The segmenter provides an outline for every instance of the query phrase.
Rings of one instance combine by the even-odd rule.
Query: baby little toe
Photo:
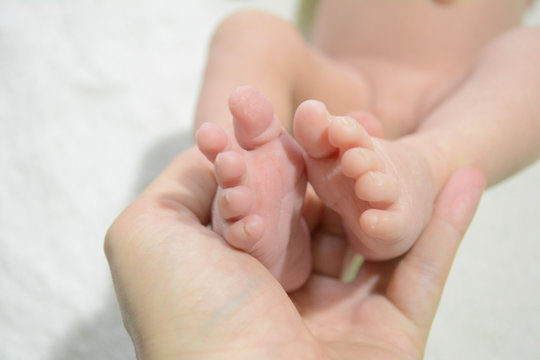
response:
[[[390,241],[398,240],[402,234],[404,226],[403,217],[399,212],[395,211],[375,209],[368,209],[361,214],[360,219],[360,223],[364,232],[369,236],[379,239]]]
[[[401,255],[407,251],[412,244],[404,234],[406,233],[405,218],[399,211],[390,210],[369,209],[362,213],[360,217],[360,224],[362,229],[371,239],[365,241],[364,246],[369,249],[369,257],[374,260],[383,260],[392,258]]]

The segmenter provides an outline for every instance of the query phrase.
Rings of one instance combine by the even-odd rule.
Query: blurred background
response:
[[[219,0],[188,1],[184,0],[0,0],[0,360],[135,359],[132,345],[123,327],[102,248],[103,237],[108,227],[125,206],[154,178],[177,153],[191,144],[191,124],[209,39],[215,26],[229,13],[245,7],[263,8],[293,21],[296,7],[295,1]],[[488,191],[456,259],[428,344],[426,359],[540,359],[540,162]],[[537,6],[526,18],[528,24],[540,24],[540,10]]]

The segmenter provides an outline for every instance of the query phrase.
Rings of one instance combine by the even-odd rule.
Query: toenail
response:
[[[374,180],[376,186],[381,187],[383,186],[383,182],[381,178],[381,177],[376,175],[375,172],[370,172],[369,175],[370,176],[372,180]]]
[[[224,152],[220,152],[216,157],[214,161],[215,166],[216,165],[220,163],[221,162],[223,162],[223,159],[226,159],[226,157],[224,157]]]
[[[244,224],[244,230],[245,234],[251,238],[256,236],[257,234],[257,221],[252,221],[246,221]]]
[[[351,121],[351,119],[347,117],[339,116],[341,117],[336,117],[335,119],[341,123],[343,125],[350,128],[354,127],[355,123]]]
[[[366,161],[370,160],[370,157],[366,149],[361,148],[357,148],[356,150],[355,148],[356,155],[360,157],[362,161],[366,162]]]
[[[379,220],[380,220],[378,215],[374,215],[373,217],[372,215],[372,220],[370,226],[370,228],[371,230],[375,230],[379,222]]]
[[[249,239],[255,240],[259,239],[262,236],[263,226],[261,219],[261,218],[256,215],[248,218],[244,223],[244,232]]]

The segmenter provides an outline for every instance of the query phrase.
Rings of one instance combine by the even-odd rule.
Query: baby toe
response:
[[[243,149],[248,150],[252,150],[265,144],[275,139],[281,135],[282,131],[281,123],[275,114],[272,106],[270,102],[264,95],[254,88],[250,86],[242,86],[234,91],[229,100],[229,107],[233,117],[233,122],[236,140]]]
[[[307,100],[298,107],[294,117],[293,128],[295,137],[299,144],[303,147],[307,154],[313,158],[318,159],[330,156],[337,153],[337,149],[329,143],[328,134],[329,115],[324,104],[318,101],[312,100]]]
[[[387,240],[389,241],[398,240],[403,232],[403,216],[395,211],[375,209],[371,208],[363,212],[360,217],[360,221],[363,231],[369,236],[382,240]]]
[[[333,146],[338,147],[342,151],[355,147],[362,147],[370,149],[373,149],[373,143],[365,128],[357,121],[350,117],[334,117],[330,122],[328,133],[329,141]]]
[[[357,197],[361,200],[372,202],[392,202],[396,200],[398,195],[398,187],[394,177],[379,171],[368,171],[356,180],[354,190]]]
[[[221,216],[225,219],[231,221],[248,215],[253,205],[255,196],[253,190],[245,186],[238,186],[235,187],[224,189],[221,193],[218,199],[218,206]]]
[[[383,260],[392,258],[401,255],[409,249],[411,245],[404,233],[406,233],[405,218],[401,212],[394,210],[390,210],[369,209],[362,213],[360,217],[360,224],[362,229],[371,239],[367,240],[364,245],[370,250],[370,258],[374,260]]]
[[[250,253],[260,238],[261,238],[264,231],[264,224],[263,220],[260,216],[252,214],[245,217],[233,223],[227,227],[223,234],[226,241],[232,246]]]
[[[241,185],[245,179],[246,175],[246,164],[244,159],[241,154],[231,151],[227,151],[218,154],[214,162],[217,181],[221,187],[226,188]]]
[[[228,148],[229,140],[227,134],[223,128],[215,124],[209,123],[205,123],[201,125],[196,134],[197,145],[200,151],[206,156],[209,161],[214,162],[217,155],[222,152]]]
[[[374,151],[361,147],[357,147],[348,150],[343,153],[341,160],[341,166],[343,174],[348,177],[356,178],[371,170],[384,171],[385,167],[384,163],[380,157]]]

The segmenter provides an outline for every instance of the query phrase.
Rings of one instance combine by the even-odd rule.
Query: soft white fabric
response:
[[[292,19],[294,1],[285,1],[85,0],[0,0],[0,360],[134,359],[134,352],[122,325],[102,248],[104,232],[117,214],[158,174],[174,155],[190,143],[190,128],[208,40],[213,28],[224,15],[244,6],[259,6]],[[540,282],[540,233],[538,205],[540,201],[540,163],[488,192],[471,229],[458,255],[428,346],[427,359],[540,359],[540,297],[536,288]],[[540,24],[540,12],[535,11],[529,20]]]

